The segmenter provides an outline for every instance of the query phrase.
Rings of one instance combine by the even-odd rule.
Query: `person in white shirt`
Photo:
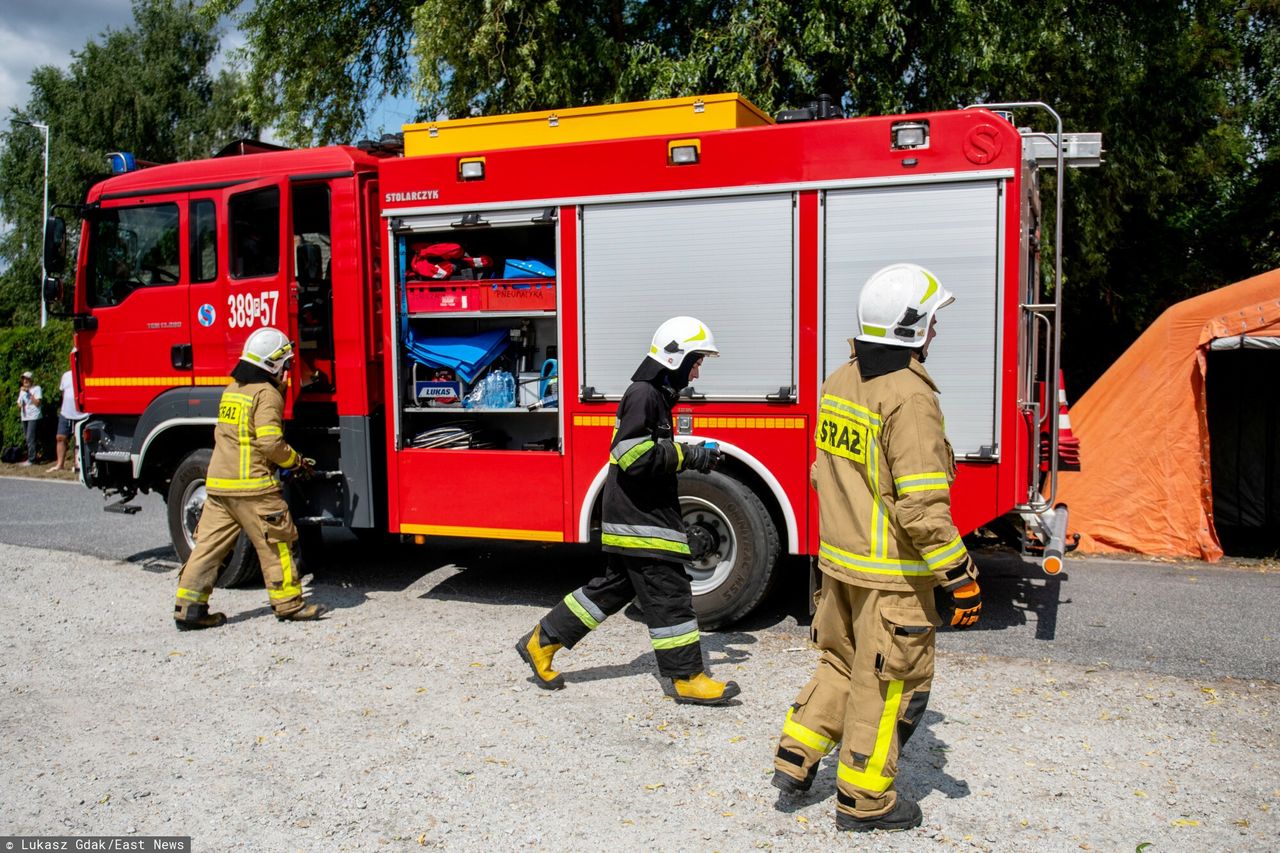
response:
[[[56,437],[56,463],[46,471],[51,472],[63,470],[67,459],[67,451],[70,444],[76,422],[84,418],[85,414],[79,411],[76,405],[74,393],[74,383],[71,371],[67,370],[63,374],[60,381],[61,402]],[[79,468],[73,454],[72,461],[72,469]]]
[[[40,386],[34,384],[33,374],[28,370],[21,374],[20,391],[17,399],[17,403],[24,429],[27,445],[27,460],[19,464],[23,466],[31,466],[36,458],[37,448],[37,431],[42,412],[42,391]]]

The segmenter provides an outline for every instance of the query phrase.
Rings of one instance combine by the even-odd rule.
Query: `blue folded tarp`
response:
[[[494,329],[471,336],[451,337],[419,337],[410,326],[406,338],[406,349],[413,360],[430,367],[445,367],[453,369],[458,377],[469,384],[492,362],[507,349],[510,337],[507,329]]]

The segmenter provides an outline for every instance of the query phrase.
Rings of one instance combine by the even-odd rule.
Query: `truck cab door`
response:
[[[230,382],[230,374],[252,330],[273,326],[296,340],[295,312],[288,277],[286,194],[278,177],[216,191],[192,192],[190,201],[192,266],[199,269],[200,282],[192,282],[191,295],[194,384],[201,386],[222,386]],[[291,409],[294,392],[286,391],[286,415]]]
[[[87,249],[85,255],[83,298],[76,342],[79,375],[85,377],[80,408],[96,414],[139,414],[157,395],[170,388],[191,385],[192,377],[188,359],[191,347],[185,243],[186,195],[177,192],[158,196],[112,199],[92,209],[86,217]]]

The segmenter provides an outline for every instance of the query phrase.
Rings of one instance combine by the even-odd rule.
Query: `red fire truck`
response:
[[[77,401],[91,416],[78,439],[84,483],[119,498],[110,508],[130,512],[136,493],[155,491],[165,498],[173,545],[186,558],[201,509],[219,394],[250,330],[269,324],[285,330],[300,347],[287,393],[287,439],[318,462],[322,477],[289,486],[298,525],[387,532],[422,543],[441,536],[560,542],[592,541],[616,405],[657,324],[678,313],[701,317],[712,327],[722,352],[674,412],[679,439],[719,441],[725,460],[712,474],[682,474],[682,503],[694,558],[690,573],[704,625],[727,625],[762,598],[781,553],[814,554],[818,544],[816,500],[808,479],[819,384],[849,353],[859,287],[873,270],[899,260],[926,265],[956,294],[929,358],[959,466],[953,513],[963,533],[1011,513],[1020,515],[1049,572],[1060,568],[1066,513],[1052,504],[1057,465],[1057,396],[1060,229],[1049,301],[1040,296],[1040,169],[1055,167],[1060,227],[1063,167],[1099,163],[1099,135],[1018,129],[1012,116],[1057,115],[1042,104],[1015,104],[910,115],[842,119],[826,100],[772,119],[735,94],[419,124],[384,142],[291,151],[241,144],[211,159],[125,171],[92,187],[84,206],[72,301]],[[243,541],[222,573],[224,585],[250,578],[257,562]]]

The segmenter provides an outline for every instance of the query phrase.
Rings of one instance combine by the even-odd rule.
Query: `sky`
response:
[[[0,0],[0,119],[7,123],[12,109],[24,107],[30,95],[28,84],[32,71],[39,65],[50,64],[66,70],[72,60],[72,51],[77,51],[108,29],[124,29],[132,24],[132,0]],[[411,120],[414,114],[413,102],[407,99],[390,99],[370,105],[368,124],[362,136],[399,130],[400,125]],[[243,45],[244,37],[229,27],[223,37],[224,52]]]
[[[132,23],[131,0],[0,0],[0,117],[7,121],[12,109],[24,107],[29,97],[28,81],[33,70],[39,65],[50,64],[66,69],[72,60],[71,51],[83,48],[87,41],[109,28],[122,29]]]

